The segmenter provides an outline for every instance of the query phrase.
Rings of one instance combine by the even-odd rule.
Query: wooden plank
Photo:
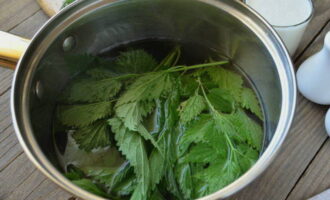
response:
[[[40,9],[40,8],[37,3],[33,0],[21,0],[17,1],[17,0],[13,1],[7,0],[0,0],[0,30],[7,31],[18,25],[20,23],[32,15]]]
[[[11,150],[11,148],[17,144],[18,142],[17,137],[16,139],[15,133],[12,127],[11,125],[10,127],[3,132],[1,133],[9,136],[5,137],[4,138],[0,143],[0,150],[1,148],[0,154],[0,158],[1,162],[3,162],[3,158],[6,153]],[[1,172],[1,168],[0,166],[0,170]]]
[[[14,191],[6,198],[3,200],[17,200],[24,199],[31,194],[34,190],[39,185],[47,178],[43,175],[37,170],[35,170],[28,178],[23,181],[20,185],[16,187]]]
[[[24,200],[39,200],[37,199],[44,200],[48,200],[50,196],[60,196],[64,197],[61,199],[67,199],[71,197],[72,195],[58,187],[57,185],[50,180],[49,179],[45,179],[42,183],[35,188]],[[54,192],[55,190],[55,194]]]
[[[7,91],[11,84],[13,75],[13,70],[11,70],[0,67],[0,96]]]
[[[0,97],[0,175],[4,169],[5,168],[19,155],[22,154],[23,150],[19,144],[12,126],[11,116],[9,107],[10,103],[10,90],[8,90],[1,96]]]
[[[5,199],[10,196],[12,192],[16,190],[17,187],[21,185],[27,178],[29,178],[36,169],[28,159],[25,154],[22,154],[19,156],[9,165],[0,173],[0,199]]]
[[[311,42],[319,33],[324,26],[328,21],[330,18],[330,11],[329,13],[330,7],[330,0],[313,0],[314,8],[314,15],[311,21],[308,26],[300,44],[296,52],[295,57],[296,59],[302,53]]]
[[[3,173],[4,173],[4,169],[10,165],[13,162],[22,154],[23,154],[23,150],[18,141],[6,152],[5,152],[1,158],[0,163],[0,174]],[[20,167],[19,165],[18,167]]]
[[[330,161],[329,157],[330,147],[330,140],[329,138],[320,151],[302,177],[298,184],[295,187],[287,199],[288,200],[306,199],[314,196],[324,191],[325,190],[330,188]]]
[[[12,126],[11,124],[8,128],[1,132],[0,137],[0,173],[9,165],[21,154],[23,153],[23,151],[17,139],[14,131]]]
[[[46,200],[78,200],[68,193],[64,192],[63,191],[61,188],[59,188],[54,191],[45,199],[37,199],[40,200],[44,200],[48,199]]]
[[[30,17],[14,28],[9,32],[12,33],[16,35],[18,35],[25,38],[32,38],[37,31],[46,23],[49,18],[49,17],[45,15],[45,13],[41,10],[39,10]]]
[[[304,171],[311,161],[315,156],[324,142],[327,138],[324,126],[324,117],[327,107],[314,104],[298,94],[297,110],[292,127],[283,145],[279,154],[271,165],[256,181],[240,192],[229,199],[250,200],[258,197],[258,199],[277,200],[284,200],[297,182]],[[305,53],[296,63],[301,63],[303,59],[310,56],[319,51],[323,44],[323,37],[330,28],[330,23],[324,29],[324,31],[318,36],[309,49]]]
[[[10,105],[10,90],[7,90],[0,98],[0,132],[1,132],[8,128],[8,126],[10,126],[12,122],[11,120]],[[0,139],[1,141],[1,136]]]

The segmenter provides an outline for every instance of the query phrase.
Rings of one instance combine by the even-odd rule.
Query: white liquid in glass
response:
[[[279,34],[287,47],[292,56],[296,50],[305,30],[308,23],[313,10],[311,0],[246,0],[247,4],[259,13],[273,26]]]

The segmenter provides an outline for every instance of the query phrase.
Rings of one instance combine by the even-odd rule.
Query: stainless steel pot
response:
[[[237,192],[259,176],[269,165],[279,150],[288,131],[294,114],[296,95],[296,87],[293,69],[290,58],[284,46],[275,32],[266,22],[253,11],[240,2],[229,0],[131,0],[85,0],[78,2],[64,10],[54,17],[35,35],[17,66],[12,89],[11,107],[14,126],[20,142],[31,161],[46,175],[56,183],[68,191],[82,198],[92,200],[102,199],[77,187],[62,175],[52,142],[52,120],[55,98],[69,79],[69,74],[64,64],[63,56],[68,53],[86,53],[97,54],[107,48],[130,41],[140,40],[146,38],[164,38],[197,43],[207,46],[219,54],[230,58],[249,77],[259,94],[263,107],[265,118],[265,149],[257,163],[241,177],[226,187],[202,199],[214,199],[227,197]],[[7,58],[3,64],[13,64],[13,60],[19,56],[20,51],[9,51],[17,48],[12,43],[1,49],[4,44],[0,42],[0,54],[8,53],[2,56]],[[27,41],[23,40],[19,46],[23,52]]]

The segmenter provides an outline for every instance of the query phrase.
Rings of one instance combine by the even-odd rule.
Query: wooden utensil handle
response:
[[[16,65],[17,62],[22,55],[25,51],[30,43],[30,40],[26,39],[4,32],[0,31],[0,66],[7,67],[5,68],[15,69]]]

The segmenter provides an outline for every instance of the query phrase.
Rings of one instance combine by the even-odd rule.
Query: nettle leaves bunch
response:
[[[262,122],[263,117],[258,100],[253,90],[245,86],[242,76],[230,69],[232,65],[227,61],[215,62],[211,60],[201,64],[191,66],[179,65],[181,54],[180,47],[175,47],[164,59],[159,62],[151,55],[140,49],[123,52],[112,61],[105,61],[99,58],[91,56],[77,56],[68,60],[68,66],[74,66],[80,63],[87,69],[73,78],[60,96],[57,111],[57,119],[72,136],[80,149],[89,152],[95,149],[114,147],[118,149],[126,161],[117,169],[108,168],[84,171],[75,166],[71,166],[67,171],[67,177],[82,188],[101,196],[113,199],[129,199],[133,200],[152,199],[191,199],[201,197],[214,192],[226,186],[239,177],[253,165],[258,158],[261,149],[263,136]]]

